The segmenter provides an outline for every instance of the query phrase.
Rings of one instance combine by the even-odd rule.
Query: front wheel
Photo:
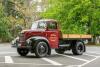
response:
[[[81,42],[77,42],[75,43],[77,44],[73,45],[72,52],[74,55],[82,55],[85,50],[85,46],[84,48],[85,45]]]
[[[42,41],[37,41],[35,45],[36,45],[34,51],[35,49],[35,54],[37,58],[38,56],[38,58],[46,56],[48,52],[48,46],[46,42]]]
[[[26,56],[29,52],[29,50],[25,48],[17,48],[17,51],[20,56]]]

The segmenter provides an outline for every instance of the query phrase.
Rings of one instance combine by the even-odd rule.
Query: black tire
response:
[[[75,43],[77,44],[73,45],[72,52],[74,55],[82,55],[84,53],[85,49],[84,45],[85,46],[82,42],[77,42]]]
[[[65,50],[61,49],[55,49],[55,52],[59,54],[64,54]]]
[[[40,58],[46,56],[47,56],[48,50],[48,46],[46,42],[42,41],[37,41],[35,44],[35,49],[34,49],[36,57]]]
[[[25,48],[17,48],[17,51],[20,56],[26,56],[29,52],[29,50]]]
[[[50,49],[49,47],[48,52],[48,53],[46,54],[51,55],[51,47]]]

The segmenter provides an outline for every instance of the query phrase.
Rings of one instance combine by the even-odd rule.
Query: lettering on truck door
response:
[[[48,35],[48,39],[52,48],[58,48],[58,42],[59,38],[58,40],[59,37],[58,36],[57,23],[53,22],[49,22],[48,25],[48,32],[47,30]]]

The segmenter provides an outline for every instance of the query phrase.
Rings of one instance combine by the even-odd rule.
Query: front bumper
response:
[[[22,43],[18,43],[17,45],[17,48],[29,48],[30,50],[31,46],[26,42]]]

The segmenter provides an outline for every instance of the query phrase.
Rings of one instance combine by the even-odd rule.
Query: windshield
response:
[[[33,22],[32,25],[31,30],[36,30],[38,26],[38,22]]]
[[[33,22],[32,25],[31,30],[41,29],[43,29],[41,30],[46,29],[47,25],[46,26],[46,22],[42,21],[37,21],[39,22]]]

